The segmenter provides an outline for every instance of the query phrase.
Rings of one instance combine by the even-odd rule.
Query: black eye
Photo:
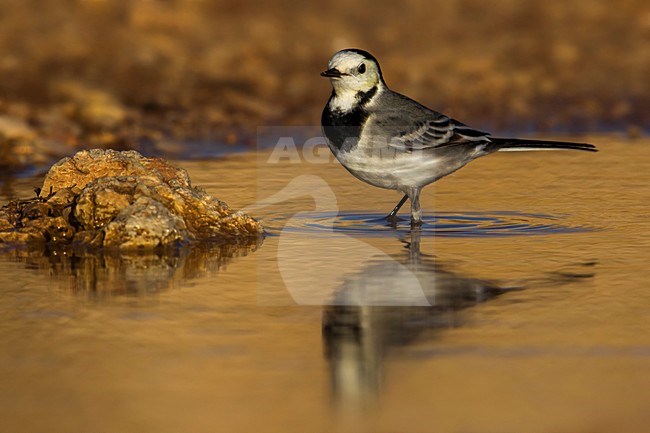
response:
[[[366,69],[366,67],[365,63],[363,63],[358,66],[358,73],[361,74],[365,73]]]

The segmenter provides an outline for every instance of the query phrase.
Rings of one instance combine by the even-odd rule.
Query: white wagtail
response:
[[[408,197],[411,203],[411,221],[414,226],[422,223],[419,200],[420,191],[423,187],[459,169],[476,158],[498,151],[517,151],[563,149],[594,151],[598,150],[592,144],[492,137],[487,133],[475,130],[445,115],[427,108],[413,100],[391,90],[386,86],[377,60],[368,52],[357,49],[345,49],[334,54],[322,76],[330,78],[333,89],[331,96],[323,111],[321,121],[324,134],[331,150],[342,165],[357,178],[377,187],[402,191],[405,195],[386,218],[395,222],[397,213]]]

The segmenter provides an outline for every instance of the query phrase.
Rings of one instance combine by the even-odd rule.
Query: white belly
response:
[[[381,155],[369,154],[356,148],[348,152],[338,152],[336,156],[340,163],[357,178],[377,187],[398,190],[406,192],[409,188],[422,187],[455,170],[448,171],[446,162],[437,158],[419,153],[404,153]]]

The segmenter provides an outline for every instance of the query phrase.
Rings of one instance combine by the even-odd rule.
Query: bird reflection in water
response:
[[[446,270],[433,257],[420,253],[421,229],[413,229],[402,241],[407,246],[402,255],[393,259],[403,269],[416,277],[430,306],[411,305],[405,306],[370,304],[354,302],[358,299],[367,299],[367,294],[373,291],[399,293],[402,273],[397,272],[391,262],[371,262],[360,272],[346,276],[345,281],[335,295],[335,300],[323,310],[322,327],[325,356],[329,362],[332,392],[335,403],[342,408],[355,408],[372,404],[379,394],[383,379],[382,364],[388,352],[412,342],[424,332],[458,326],[457,312],[489,300],[513,290],[520,290],[525,287],[502,287],[492,281],[471,278]],[[554,276],[547,283],[567,283],[566,277],[561,281]],[[581,278],[585,275],[575,275]]]
[[[498,296],[512,289],[500,287],[491,282],[467,277],[443,270],[433,258],[420,252],[421,229],[413,229],[403,241],[406,247],[401,257],[396,257],[390,262],[372,262],[360,272],[346,277],[344,283],[337,292],[333,304],[324,309],[322,325],[325,355],[329,362],[334,399],[339,403],[362,402],[371,402],[381,389],[382,375],[382,363],[386,353],[389,349],[407,344],[415,339],[422,331],[453,326],[455,322],[455,312]],[[355,304],[355,299],[364,298],[372,291],[398,293],[402,278],[393,263],[399,264],[401,269],[416,277],[430,305],[426,306],[365,305]]]

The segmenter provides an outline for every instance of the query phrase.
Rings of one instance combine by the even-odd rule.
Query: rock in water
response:
[[[72,157],[62,159],[51,168],[46,176],[39,196],[33,199],[12,202],[0,209],[0,242],[19,243],[44,242],[71,243],[77,248],[152,249],[173,247],[194,241],[256,239],[263,235],[263,228],[255,219],[241,212],[234,212],[224,203],[212,197],[200,188],[192,187],[186,170],[173,167],[162,159],[146,158],[134,151],[94,150],[83,150]]]
[[[72,157],[65,157],[52,166],[46,175],[42,188],[43,193],[48,194],[64,188],[70,188],[76,192],[80,192],[89,182],[100,178],[122,176],[152,176],[169,185],[190,188],[190,180],[187,172],[183,169],[173,167],[163,160],[158,158],[146,158],[136,151],[121,151],[98,149],[79,151]]]
[[[161,203],[149,197],[141,196],[134,202],[121,210],[114,219],[107,224],[104,231],[104,245],[108,247],[117,247],[125,249],[132,249],[137,248],[152,249],[160,245],[173,245],[187,241],[189,234],[182,218],[174,214]]]

